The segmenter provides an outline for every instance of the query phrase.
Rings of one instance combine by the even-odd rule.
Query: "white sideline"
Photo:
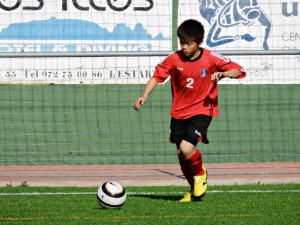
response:
[[[10,193],[0,193],[0,196],[30,196],[51,195],[91,195],[96,194],[96,190],[95,192],[30,192]],[[207,193],[296,193],[300,192],[300,190],[223,190],[225,191],[219,190],[210,190],[212,191],[207,191]],[[152,196],[150,195],[176,195],[185,193],[183,192],[127,192],[127,195],[133,195],[137,196],[146,195]]]

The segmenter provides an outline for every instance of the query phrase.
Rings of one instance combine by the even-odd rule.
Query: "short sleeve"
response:
[[[224,56],[220,54],[215,52],[211,52],[211,57],[212,55],[213,60],[217,67],[220,71],[227,71],[233,69],[235,69],[241,72],[242,74],[236,79],[241,79],[245,77],[246,77],[246,73],[243,67],[236,63],[232,61],[227,57]]]
[[[155,67],[155,71],[153,75],[154,79],[159,83],[163,83],[170,75],[172,70],[173,64],[173,55],[170,55],[162,62]]]

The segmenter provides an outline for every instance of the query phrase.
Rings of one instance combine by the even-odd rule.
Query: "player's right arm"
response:
[[[140,107],[146,103],[148,97],[155,88],[158,83],[162,83],[170,76],[171,68],[172,70],[173,60],[174,54],[172,54],[166,58],[163,62],[159,64],[155,67],[155,71],[152,77],[151,77],[147,83],[143,93],[141,97],[140,97],[135,101],[134,108],[137,112],[140,108]]]
[[[148,97],[155,88],[158,82],[154,79],[156,78],[151,77],[147,83],[146,85],[143,93],[142,96],[137,99],[136,100],[134,106],[134,108],[137,112],[140,109],[141,105],[145,104],[147,101],[147,99]]]

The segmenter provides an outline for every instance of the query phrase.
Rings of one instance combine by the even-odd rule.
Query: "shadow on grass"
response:
[[[140,195],[130,195],[133,197],[146,198],[156,200],[175,201],[177,202],[184,196],[177,195],[179,196],[171,195],[144,195],[138,194]],[[201,198],[195,199],[192,201],[198,201],[196,202],[203,201],[202,196]]]
[[[132,197],[145,198],[157,200],[175,201],[177,201],[182,197],[178,196],[164,195],[144,195],[140,194],[138,195],[131,195]]]

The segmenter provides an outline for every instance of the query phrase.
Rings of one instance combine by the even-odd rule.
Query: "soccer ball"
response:
[[[126,199],[126,193],[124,188],[120,183],[113,181],[108,181],[99,186],[97,194],[97,199],[100,205],[101,206],[106,209],[119,209],[125,203]]]

